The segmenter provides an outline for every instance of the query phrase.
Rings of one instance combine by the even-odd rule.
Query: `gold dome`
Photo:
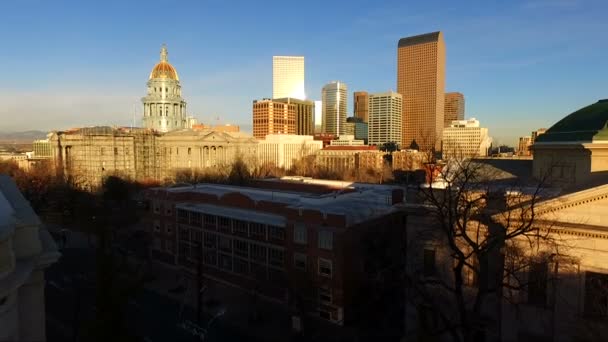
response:
[[[175,69],[168,61],[168,55],[167,50],[164,44],[161,49],[160,59],[161,59],[159,63],[155,65],[150,74],[149,79],[160,78],[165,78],[174,80],[179,81],[178,75]]]

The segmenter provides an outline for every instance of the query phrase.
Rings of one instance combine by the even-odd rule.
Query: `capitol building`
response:
[[[137,181],[172,181],[178,171],[189,170],[193,171],[213,167],[222,167],[230,165],[238,157],[243,158],[250,166],[256,160],[258,141],[250,135],[239,132],[217,131],[202,125],[203,129],[192,129],[196,122],[194,118],[187,115],[186,101],[182,97],[182,90],[177,70],[169,63],[167,47],[163,45],[161,49],[160,60],[153,68],[148,78],[146,96],[142,98],[143,108],[142,128],[101,126],[77,128],[49,133],[48,140],[50,155],[58,174],[71,179],[85,188],[94,188],[100,185],[105,177],[114,175]]]

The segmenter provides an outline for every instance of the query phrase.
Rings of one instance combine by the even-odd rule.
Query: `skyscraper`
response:
[[[253,136],[258,139],[264,139],[269,134],[296,134],[296,105],[291,103],[286,103],[278,102],[268,99],[266,99],[253,101]]]
[[[303,100],[292,98],[281,98],[272,100],[276,102],[289,103],[296,105],[296,130],[295,134],[300,135],[314,135],[314,101]]]
[[[305,88],[304,84],[305,80],[304,63],[304,56],[273,56],[273,98],[285,98],[289,97],[304,100],[305,98]]]
[[[488,129],[480,126],[480,122],[474,118],[469,119],[453,121],[450,125],[443,130],[443,148],[442,155],[444,160],[455,158],[456,159],[483,157],[487,156],[492,143],[492,139],[488,134]]]
[[[371,145],[380,145],[387,142],[394,142],[401,146],[402,144],[402,95],[392,91],[384,93],[369,94],[369,120],[368,143]]]
[[[369,97],[367,92],[363,91],[358,91],[353,93],[354,115],[354,117],[360,118],[364,122],[368,122],[368,115]]]
[[[344,125],[346,123],[347,105],[347,87],[345,83],[338,81],[332,81],[324,86],[322,89],[322,121],[323,119],[322,127],[323,133],[329,133],[338,135],[346,133]]]
[[[160,61],[151,71],[147,85],[147,96],[143,97],[142,102],[144,107],[143,126],[149,128],[162,132],[167,132],[172,130],[188,128],[188,121],[186,115],[186,103],[181,96],[181,87],[178,75],[174,67],[168,61],[168,54],[166,46],[162,45],[160,56]]]
[[[409,146],[414,138],[422,150],[427,150],[433,147],[437,150],[441,147],[441,140],[444,123],[445,58],[445,46],[442,32],[436,32],[400,39],[398,43],[397,64],[397,92],[403,96],[403,112],[402,143]]]
[[[449,127],[452,121],[460,120],[464,120],[465,104],[465,100],[463,94],[456,92],[449,93],[445,93],[444,118],[444,127]]]

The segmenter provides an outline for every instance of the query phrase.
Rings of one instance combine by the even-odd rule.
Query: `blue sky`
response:
[[[210,0],[186,1],[67,1],[19,0],[4,3],[0,16],[2,80],[0,84],[0,131],[35,129],[47,130],[86,125],[114,124],[121,125],[139,124],[142,110],[140,99],[145,93],[147,77],[156,62],[161,44],[168,44],[170,62],[177,68],[190,113],[205,123],[216,122],[240,124],[246,131],[251,125],[251,100],[272,95],[272,55],[304,55],[306,59],[306,91],[310,99],[319,99],[322,85],[332,80],[347,82],[349,90],[385,91],[396,87],[396,47],[398,38],[438,30],[444,31],[447,52],[446,91],[460,91],[466,96],[466,116],[478,118],[498,143],[514,143],[516,137],[539,127],[548,127],[566,114],[602,98],[608,98],[608,22],[605,18],[608,2],[604,0],[418,1],[250,1]]]

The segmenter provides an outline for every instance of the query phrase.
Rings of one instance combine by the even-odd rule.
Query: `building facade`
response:
[[[293,98],[303,100],[306,98],[305,93],[305,75],[304,56],[273,56],[273,99],[280,98]]]
[[[287,169],[292,167],[294,160],[298,160],[314,154],[319,150],[323,148],[323,144],[321,141],[313,140],[313,136],[291,135],[267,135],[264,140],[260,140],[257,147],[258,153],[258,159],[261,164],[268,164]]]
[[[453,92],[449,93],[445,93],[444,118],[444,127],[448,127],[452,121],[460,120],[464,120],[465,112],[465,99],[463,94],[458,92]]]
[[[481,127],[479,121],[472,117],[471,119],[459,121],[453,121],[450,126],[445,128],[443,134],[443,158],[445,159],[458,158],[456,159],[466,158],[487,157],[493,140],[488,136],[488,129]]]
[[[355,146],[332,146],[330,145],[317,152],[315,163],[318,167],[335,172],[345,172],[356,169],[357,165],[356,162],[356,154],[363,152],[372,152],[377,151],[376,146],[367,146],[363,145]]]
[[[363,91],[358,91],[353,93],[353,99],[354,117],[359,118],[362,122],[367,123],[369,114],[369,97],[367,92]]]
[[[142,99],[143,107],[143,127],[155,130],[161,132],[166,132],[179,129],[188,128],[191,121],[187,116],[185,100],[181,97],[181,87],[179,77],[176,70],[168,61],[168,54],[166,46],[163,45],[160,55],[160,61],[151,71],[147,85],[147,95]]]
[[[150,189],[145,196],[151,204],[145,223],[153,237],[151,254],[154,259],[169,264],[180,265],[194,274],[202,257],[203,276],[229,283],[238,288],[277,300],[295,311],[324,319],[337,324],[342,324],[355,316],[354,298],[364,288],[365,276],[359,266],[365,257],[364,244],[372,232],[378,235],[385,231],[391,232],[391,224],[399,221],[399,213],[393,209],[404,199],[402,190],[392,187],[354,184],[346,182],[324,181],[296,177],[292,179],[261,181],[248,187],[206,184],[184,187]]]
[[[518,144],[517,155],[522,156],[531,156],[531,152],[530,148],[532,144],[531,143],[531,137],[529,136],[522,136],[524,137],[519,137]]]
[[[347,106],[347,87],[345,83],[337,81],[333,81],[324,86],[322,90],[322,129],[323,133],[328,133],[337,135],[344,134],[346,120]]]
[[[371,145],[381,145],[387,142],[394,142],[401,147],[402,143],[402,115],[403,111],[402,104],[402,95],[391,91],[384,93],[369,94],[369,120],[368,143]]]
[[[535,178],[544,180],[549,183],[561,186],[569,186],[591,182],[608,171],[608,130],[605,125],[608,120],[608,99],[604,99],[576,111],[563,118],[541,135],[532,136],[533,143],[532,147],[533,155],[533,174]]]
[[[293,98],[280,98],[272,100],[276,102],[281,102],[290,104],[294,104],[296,108],[296,135],[314,135],[314,101],[301,100]]]
[[[150,129],[144,129],[100,127],[92,127],[65,131],[51,132],[49,139],[52,151],[54,165],[58,174],[85,188],[94,188],[100,185],[106,177],[114,175],[137,181],[168,181],[173,180],[178,170],[201,170],[208,167],[217,167],[231,165],[238,156],[250,161],[257,156],[257,141],[249,135],[235,132],[231,133],[225,132],[181,130],[162,134]]]
[[[361,146],[366,145],[364,141],[356,139],[354,135],[345,134],[340,136],[336,139],[331,140],[329,145],[332,146]]]
[[[296,134],[296,105],[292,103],[285,103],[267,99],[261,100],[253,100],[253,136],[258,139],[263,139],[270,134]]]
[[[357,117],[348,117],[347,120],[345,133],[348,135],[354,135],[354,138],[358,140],[363,140],[365,144],[368,144],[368,128],[369,126],[367,122],[363,122],[363,120]]]
[[[400,39],[398,44],[397,61],[397,90],[403,97],[402,144],[409,146],[414,139],[421,150],[440,149],[442,133],[444,125],[445,61],[445,46],[442,32],[436,32]]]
[[[60,257],[56,245],[47,230],[43,228],[40,220],[18,189],[14,181],[8,175],[0,175],[0,341],[46,341],[45,279],[44,271]]]

